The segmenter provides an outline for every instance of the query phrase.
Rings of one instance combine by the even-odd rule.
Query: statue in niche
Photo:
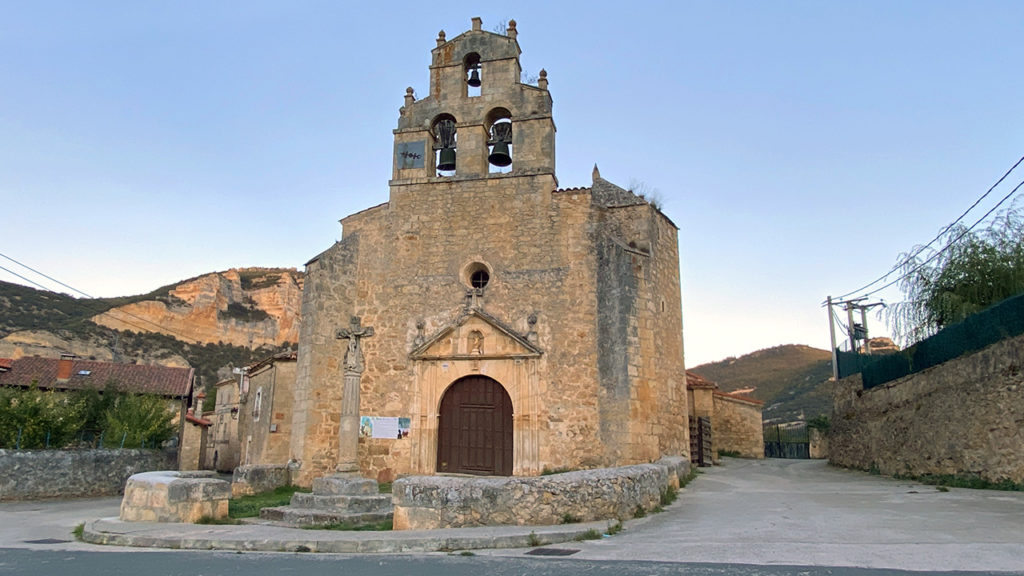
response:
[[[474,354],[478,355],[483,353],[484,338],[482,332],[474,330],[469,335],[469,342],[470,354]]]

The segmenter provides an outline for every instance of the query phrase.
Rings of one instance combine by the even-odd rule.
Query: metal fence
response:
[[[841,379],[857,373],[862,373],[864,388],[869,389],[981,349],[1002,340],[1024,334],[1024,293],[1005,300],[956,324],[949,326],[932,336],[898,353],[878,355],[864,355],[851,352],[837,351],[838,374]]]
[[[795,427],[783,427],[779,425],[769,425],[764,427],[763,432],[765,452],[765,458],[810,459],[810,454],[809,448],[810,444],[808,429],[806,425]]]

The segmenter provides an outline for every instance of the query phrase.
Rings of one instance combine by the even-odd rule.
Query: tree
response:
[[[998,215],[985,229],[970,229],[962,225],[953,226],[943,234],[937,248],[916,247],[908,254],[902,254],[900,289],[907,300],[888,307],[887,314],[896,336],[905,345],[925,338],[942,329],[1003,300],[1024,291],[1024,220],[1017,206]]]
[[[106,416],[105,443],[112,447],[123,443],[124,448],[154,447],[171,438],[176,431],[172,423],[173,416],[168,410],[166,400],[158,396],[150,395],[119,394],[112,406],[107,409]]]

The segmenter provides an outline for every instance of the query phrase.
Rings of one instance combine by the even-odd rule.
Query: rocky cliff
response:
[[[243,268],[208,274],[176,285],[164,295],[157,295],[150,299],[112,308],[91,318],[93,322],[111,329],[161,333],[189,343],[220,343],[251,348],[263,346],[281,346],[298,342],[303,275],[294,269]]]

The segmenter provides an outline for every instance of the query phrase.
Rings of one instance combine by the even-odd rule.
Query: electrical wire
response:
[[[1018,191],[1022,187],[1024,187],[1024,180],[1023,180],[1005,196],[994,206],[973,224],[962,232],[954,239],[941,249],[936,252],[924,261],[911,270],[892,281],[872,291],[865,293],[863,297],[868,297],[887,288],[912,275],[934,260],[939,256],[955,245]]]
[[[191,340],[185,335],[147,319],[118,308],[110,308],[107,312],[117,312],[155,327],[161,331],[173,335],[186,342]],[[49,280],[69,289],[90,299],[97,299],[89,294],[52,277],[21,262],[1,252],[0,256],[25,268]],[[55,293],[53,290],[3,267],[0,268],[18,277],[35,285],[48,292]],[[121,318],[116,320],[125,324],[147,332],[154,331]]]
[[[837,297],[840,301],[848,296],[855,294],[885,280],[892,274],[900,269],[915,258],[941,238],[954,226],[958,223],[1010,175],[1024,160],[1023,156],[1010,168],[983,194],[966,210],[955,220],[941,230],[938,235],[926,244],[917,248],[904,259],[883,275],[871,282],[857,289]]]

